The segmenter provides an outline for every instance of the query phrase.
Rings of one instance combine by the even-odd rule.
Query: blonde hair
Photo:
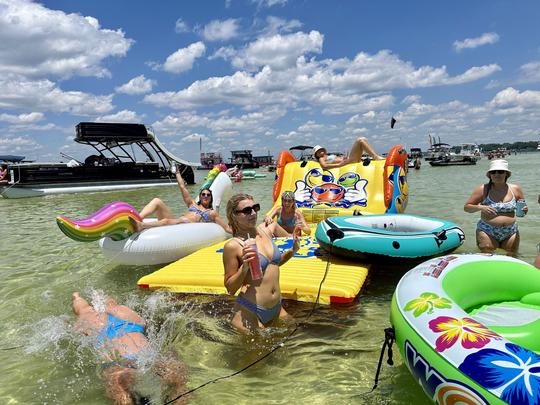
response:
[[[227,218],[234,235],[236,234],[238,230],[236,214],[236,210],[240,202],[247,199],[254,201],[254,198],[250,195],[243,193],[234,194],[230,199],[227,204],[226,211]]]

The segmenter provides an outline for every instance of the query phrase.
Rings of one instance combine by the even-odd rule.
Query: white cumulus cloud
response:
[[[91,94],[78,91],[64,91],[56,86],[57,85],[49,80],[28,80],[13,75],[5,77],[0,77],[0,108],[11,109],[20,109],[31,110],[39,112],[45,111],[58,112],[63,112],[81,115],[97,115],[107,113],[113,110],[112,99],[113,95],[98,96]]]
[[[228,19],[226,20],[214,20],[209,23],[201,30],[201,34],[203,38],[207,41],[211,42],[220,41],[226,41],[236,37],[239,35],[239,29],[238,20],[234,19]]]
[[[297,33],[286,35],[277,34],[272,36],[260,38],[250,44],[244,49],[238,52],[236,56],[232,59],[232,65],[238,68],[255,69],[262,66],[269,66],[277,69],[281,69],[294,66],[298,57],[310,53],[315,53],[320,54],[322,51],[323,40],[324,36],[316,30],[309,33],[297,32]]]
[[[11,124],[25,124],[37,122],[43,120],[45,114],[37,112],[30,112],[32,113],[15,115],[7,114],[0,114],[0,121],[7,122]]]
[[[0,5],[0,74],[12,73],[34,78],[51,76],[66,78],[76,75],[101,77],[110,76],[110,73],[102,64],[105,59],[112,56],[118,57],[126,55],[134,40],[127,39],[122,31],[101,28],[97,19],[50,9],[40,4],[25,0],[1,0]]]
[[[490,33],[485,33],[478,37],[472,38],[468,38],[461,41],[456,41],[452,44],[456,52],[460,52],[464,49],[473,49],[484,45],[493,44],[499,41],[499,35],[494,32],[488,32]]]
[[[178,33],[182,33],[189,32],[190,30],[189,26],[183,19],[179,18],[175,23],[175,32]]]
[[[143,75],[139,75],[128,82],[122,85],[115,88],[115,91],[119,93],[123,93],[131,95],[135,95],[142,94],[150,92],[157,83],[155,80],[148,79]]]
[[[206,48],[203,42],[199,41],[199,42],[194,43],[185,48],[180,49],[168,56],[163,66],[163,69],[168,72],[175,73],[180,73],[192,69],[194,63],[196,59],[200,58],[206,52]]]
[[[142,123],[142,118],[138,114],[132,111],[128,110],[123,110],[113,114],[100,116],[95,119],[95,122],[114,122],[135,123]]]

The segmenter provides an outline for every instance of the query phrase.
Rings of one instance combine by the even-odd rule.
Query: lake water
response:
[[[150,319],[150,338],[157,349],[174,349],[189,367],[188,383],[190,388],[240,369],[264,353],[286,335],[287,330],[275,330],[265,338],[252,342],[245,340],[232,331],[228,323],[233,304],[228,297],[174,295],[138,290],[135,283],[142,276],[156,270],[158,266],[127,267],[113,264],[102,256],[97,243],[79,243],[66,238],[57,227],[54,219],[59,213],[74,218],[84,218],[110,201],[123,200],[140,209],[154,196],[160,196],[178,213],[186,211],[176,186],[158,189],[86,194],[73,194],[15,200],[0,199],[1,256],[0,361],[1,367],[0,404],[48,403],[53,404],[77,403],[90,404],[106,402],[101,381],[96,371],[97,361],[88,344],[70,333],[69,325],[75,320],[71,310],[71,292],[79,291],[96,302],[106,293],[133,307]],[[235,377],[209,385],[196,392],[189,402],[195,404],[279,404],[283,403],[336,404],[362,403],[373,404],[429,403],[403,364],[400,355],[394,350],[395,365],[391,367],[384,363],[378,390],[365,395],[372,387],[385,327],[389,327],[389,307],[395,286],[407,268],[394,266],[379,266],[371,268],[369,280],[356,301],[347,307],[321,306],[284,347],[252,368]],[[407,213],[437,217],[455,222],[465,230],[466,242],[457,252],[476,252],[474,230],[480,214],[464,214],[463,205],[475,186],[485,181],[488,161],[484,158],[475,166],[432,168],[424,161],[421,170],[409,173],[410,196]],[[520,258],[531,263],[536,256],[536,245],[540,240],[540,205],[536,202],[540,189],[540,152],[507,157],[513,174],[511,181],[522,185],[529,205],[529,215],[519,220],[521,238]],[[265,178],[235,184],[235,191],[249,192],[261,203],[264,213],[270,208],[273,172]],[[286,302],[285,307],[298,320],[308,315],[311,304]],[[159,403],[161,390],[149,376],[139,383]],[[197,172],[198,179],[206,173]]]

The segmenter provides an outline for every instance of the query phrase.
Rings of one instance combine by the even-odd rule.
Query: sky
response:
[[[82,121],[144,123],[175,155],[196,162],[202,147],[202,152],[220,152],[229,159],[231,150],[251,149],[255,155],[276,154],[291,146],[320,144],[335,152],[347,152],[355,139],[365,135],[380,154],[397,144],[428,149],[429,135],[449,144],[540,140],[540,1],[374,1],[360,0],[324,1],[266,0],[162,1],[122,0],[106,1],[56,0],[52,1],[0,0],[0,154],[15,154],[39,161],[61,161],[61,151],[82,160],[93,151],[74,142],[75,126]],[[394,128],[390,128],[391,116],[398,120]]]

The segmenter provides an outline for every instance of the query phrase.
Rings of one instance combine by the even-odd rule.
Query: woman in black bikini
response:
[[[145,229],[167,225],[172,225],[185,223],[208,222],[214,222],[223,227],[226,232],[232,233],[231,229],[213,208],[212,205],[213,200],[211,190],[207,189],[201,190],[199,194],[199,204],[191,197],[178,168],[177,167],[176,175],[176,179],[184,201],[188,208],[188,212],[177,219],[169,207],[159,198],[155,198],[143,208],[139,215],[143,219],[153,214],[157,216],[158,220],[153,222],[140,222],[130,218],[135,227],[136,231],[140,232]]]
[[[240,291],[235,303],[232,325],[242,332],[252,332],[257,329],[268,325],[278,318],[287,320],[291,318],[281,305],[281,295],[279,281],[279,266],[288,261],[299,248],[297,235],[293,240],[293,247],[282,254],[275,245],[272,239],[277,223],[272,223],[267,226],[262,224],[257,227],[257,214],[260,209],[260,205],[255,203],[252,196],[245,194],[237,194],[230,199],[227,205],[227,217],[233,232],[233,237],[225,244],[223,253],[224,273],[224,284],[230,294]],[[252,279],[249,269],[249,263],[258,254],[261,267],[264,276],[256,281]],[[252,247],[244,243],[249,237],[255,238],[258,253]]]

